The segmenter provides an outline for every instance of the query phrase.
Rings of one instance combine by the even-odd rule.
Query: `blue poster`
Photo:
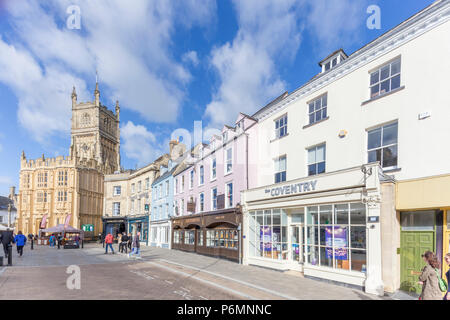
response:
[[[264,246],[264,251],[272,251],[272,239],[271,228],[267,226],[265,227],[261,226],[260,229],[260,240],[262,241],[260,247],[261,245],[260,250],[262,251]]]
[[[348,260],[348,256],[347,249],[348,245],[347,238],[347,228],[339,227],[335,226],[334,229],[334,252],[336,260]],[[326,258],[330,259],[333,255],[333,227],[326,227],[325,230],[326,254]]]

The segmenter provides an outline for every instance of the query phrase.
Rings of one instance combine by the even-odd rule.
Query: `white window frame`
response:
[[[113,216],[120,216],[120,202],[113,202]]]
[[[195,178],[194,170],[192,169],[189,173],[189,190],[192,190],[194,186],[194,182]]]
[[[369,79],[370,89],[369,87],[370,100],[375,98],[380,97],[388,93],[401,87],[401,82],[402,76],[401,78],[402,69],[401,56],[394,59],[369,72]],[[389,68],[389,74],[387,78],[381,80],[381,71],[387,67]],[[389,90],[381,93],[381,84],[388,81],[389,81]],[[398,88],[392,89],[392,82],[395,77],[399,76],[399,83]],[[392,73],[392,66],[399,61],[399,71],[396,73]],[[372,83],[372,77],[378,72],[378,81]],[[372,89],[378,85],[378,91],[374,94]]]
[[[204,165],[200,165],[199,168],[199,186],[200,186],[204,185],[205,181],[205,174]],[[201,181],[202,179],[203,177],[203,182]]]
[[[275,139],[279,139],[285,137],[287,134],[288,136],[288,115],[287,113],[283,115],[275,120],[274,119],[275,131]],[[281,132],[283,129],[284,134],[282,135],[281,136]],[[282,121],[282,125],[281,123]]]
[[[199,210],[200,212],[204,212],[205,210],[205,196],[204,192],[201,192],[199,195]]]
[[[121,186],[114,186],[113,189],[113,196],[120,196],[121,194]],[[117,191],[118,189],[118,193]]]
[[[369,162],[369,153],[372,151],[381,150],[381,156],[380,165],[383,169],[384,170],[390,170],[397,169],[399,161],[398,156],[398,144],[399,146],[398,137],[399,139],[398,130],[398,121],[394,121],[394,122],[387,123],[376,127],[371,128],[367,130],[367,162]],[[383,167],[383,149],[393,146],[397,146],[397,163],[395,166]],[[383,136],[384,128],[393,124],[397,124],[397,138],[396,143],[392,143],[387,145],[383,145]],[[379,129],[381,129],[381,136],[380,147],[369,149],[368,142],[369,144],[369,132],[374,131]]]
[[[316,123],[320,122],[328,117],[328,108],[327,110],[328,102],[328,93],[325,93],[320,96],[309,102],[308,103],[308,125],[312,125]],[[320,118],[318,121],[317,118],[317,114],[320,114]],[[320,106],[318,109],[317,106],[320,100]],[[314,118],[312,122],[311,120],[311,116]]]
[[[233,171],[233,148],[232,146],[223,150],[225,150],[224,160],[225,158],[224,165],[224,169],[225,175],[231,174]],[[231,150],[231,159],[228,159],[228,151]],[[231,166],[231,170],[228,171],[228,162],[230,162]]]
[[[280,183],[287,181],[287,155],[284,155],[274,159],[274,182],[275,184]],[[277,174],[283,173],[284,172],[285,172],[285,178],[284,180],[276,181]],[[285,164],[285,170],[283,171],[280,171],[280,163],[283,158],[284,158]]]
[[[225,184],[225,208],[231,208],[233,207],[234,199],[234,188],[233,183],[232,181]],[[231,206],[229,203],[229,191],[228,186],[231,185],[232,192],[231,195]]]
[[[211,180],[209,181],[213,181],[217,179],[217,160],[216,156],[215,156],[211,158]]]
[[[326,168],[327,156],[326,157],[327,152],[326,143],[322,143],[308,148],[306,150],[307,155],[307,159],[306,164],[307,162],[307,166],[306,168],[307,172],[306,176],[314,176],[325,173],[327,172]],[[319,147],[323,147],[322,146],[324,147],[324,161],[317,161],[317,151]],[[311,150],[314,149],[315,151],[315,161],[314,163],[310,163],[309,160],[309,151]],[[317,166],[317,165],[322,162],[326,163],[325,164],[325,168],[324,172],[318,173]],[[316,173],[313,175],[309,175],[309,166],[311,165],[315,165],[316,167]]]
[[[218,189],[219,188],[215,187],[211,189],[211,211],[217,210],[217,201],[218,193]],[[215,206],[214,204],[214,189],[216,192]]]

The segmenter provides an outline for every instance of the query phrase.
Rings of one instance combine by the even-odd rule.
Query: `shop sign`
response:
[[[337,226],[333,227],[325,227],[326,256],[327,258],[332,259],[333,257],[333,229],[334,231],[334,256],[336,260],[348,260],[347,247],[348,247],[347,236],[347,228]]]
[[[265,192],[266,194],[270,194],[271,197],[279,196],[295,194],[307,192],[314,191],[316,190],[317,182],[317,180],[306,182],[293,184],[280,187],[276,187],[271,189],[266,189]]]
[[[86,225],[82,225],[82,230],[86,232],[93,232],[94,230],[94,225],[92,224],[84,224]]]
[[[225,208],[225,195],[223,194],[217,196],[217,209],[220,210]]]
[[[195,202],[188,202],[187,205],[187,211],[190,212],[194,213],[195,211],[195,206],[196,206]]]

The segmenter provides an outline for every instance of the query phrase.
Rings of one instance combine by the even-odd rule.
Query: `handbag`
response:
[[[448,286],[445,280],[441,278],[440,274],[439,273],[438,269],[435,269],[436,274],[438,278],[438,281],[439,287],[442,293],[443,292],[447,292],[448,288]]]

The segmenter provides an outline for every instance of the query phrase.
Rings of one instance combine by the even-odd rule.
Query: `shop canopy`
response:
[[[79,229],[77,229],[69,225],[66,228],[64,224],[61,224],[57,225],[57,226],[45,229],[39,230],[43,233],[77,233],[81,235],[82,238],[84,234],[84,231]]]

